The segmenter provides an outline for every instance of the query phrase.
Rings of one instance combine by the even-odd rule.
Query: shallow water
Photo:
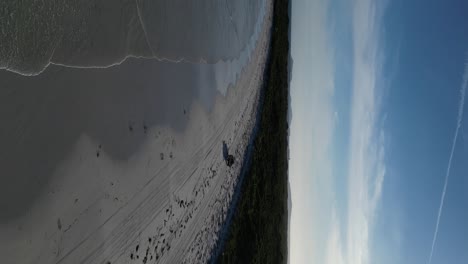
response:
[[[0,34],[0,67],[25,75],[34,75],[43,71],[50,63],[80,67],[104,67],[120,62],[129,56],[164,59],[172,61],[207,62],[211,63],[237,58],[247,45],[255,30],[255,26],[263,1],[250,1],[246,0],[228,1],[207,0],[194,2],[187,0],[124,0],[120,1],[106,0],[62,1],[55,0],[47,1],[28,1],[4,0],[0,5]]]

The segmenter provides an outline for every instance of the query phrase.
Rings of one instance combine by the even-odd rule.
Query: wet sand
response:
[[[149,262],[190,263],[207,261],[217,240],[216,235],[225,217],[255,117],[255,106],[261,82],[271,23],[271,3],[266,1],[252,30],[248,41],[243,44],[236,57],[211,64],[183,61],[173,62],[156,58],[136,58],[128,57],[117,64],[90,67],[50,64],[39,74],[27,77],[12,71],[0,70],[0,118],[3,122],[0,127],[0,162],[2,174],[0,178],[0,250],[1,263],[100,263],[107,261],[114,263]],[[222,143],[224,139],[237,162],[231,167],[227,167],[222,157]]]

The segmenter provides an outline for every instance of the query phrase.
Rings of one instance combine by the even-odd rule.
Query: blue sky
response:
[[[295,0],[292,5],[292,35],[291,52],[294,63],[291,87],[290,179],[292,195],[292,207],[290,237],[290,263],[468,263],[468,127],[463,93],[468,81],[468,14],[468,1],[445,1]],[[441,208],[442,195],[446,181],[445,197]]]

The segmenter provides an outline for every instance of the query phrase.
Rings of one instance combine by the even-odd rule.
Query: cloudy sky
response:
[[[432,0],[387,0],[292,0],[291,53],[294,62],[291,85],[290,181],[292,194],[292,208],[290,228],[290,263],[307,263],[356,264],[363,263],[468,263],[468,120],[465,99],[468,77],[468,2],[459,0],[440,1]]]

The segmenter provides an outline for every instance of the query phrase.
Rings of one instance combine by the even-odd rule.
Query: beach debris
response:
[[[235,160],[234,156],[230,154],[229,155],[229,151],[227,145],[225,141],[222,142],[222,147],[223,157],[225,161],[227,166],[230,167],[234,164]]]
[[[235,160],[234,156],[232,155],[228,155],[228,158],[226,159],[226,163],[228,167],[230,167],[234,164]]]
[[[60,218],[58,218],[57,221],[57,226],[60,231],[62,228],[62,224]]]
[[[145,134],[147,133],[148,126],[147,128],[146,124],[143,124],[144,135]]]
[[[164,153],[160,153],[160,159],[163,160],[164,160]]]

